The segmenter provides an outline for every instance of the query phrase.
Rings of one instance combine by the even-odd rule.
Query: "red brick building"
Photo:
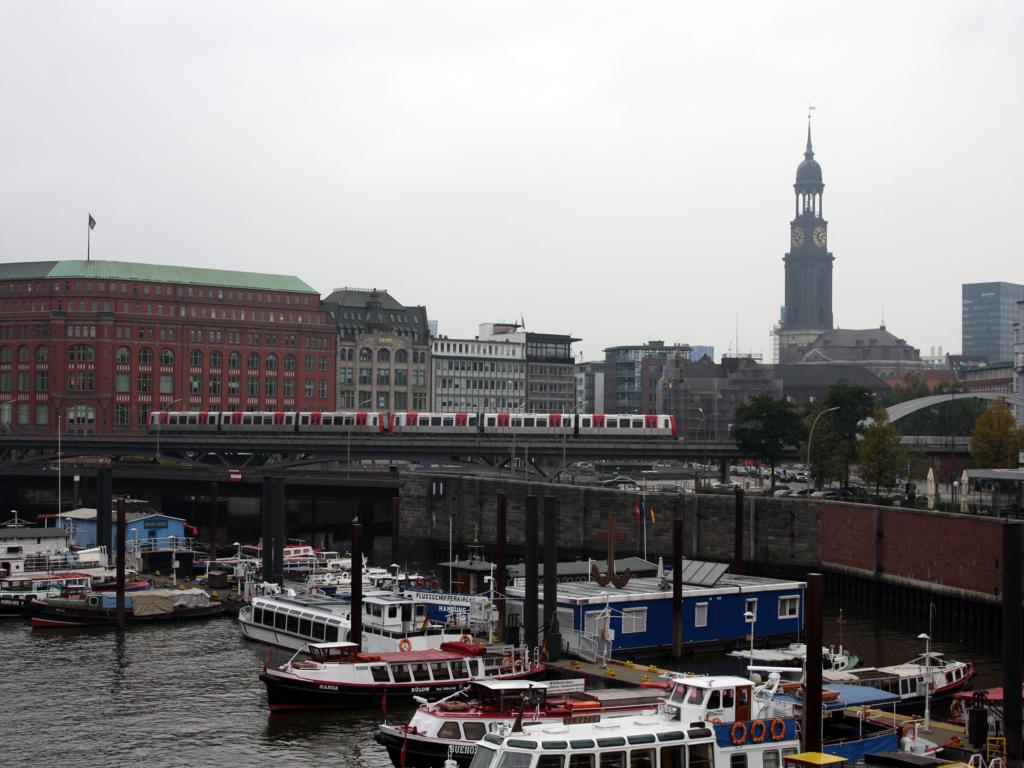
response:
[[[289,276],[108,261],[53,261],[0,264],[0,423],[14,432],[52,432],[60,428],[66,432],[106,434],[145,431],[150,410],[330,410],[334,408],[336,328],[321,308],[319,294],[298,278]]]

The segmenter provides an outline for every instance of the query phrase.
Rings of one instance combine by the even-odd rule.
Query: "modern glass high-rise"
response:
[[[1024,301],[1024,285],[1004,282],[962,284],[962,354],[966,356],[985,356],[990,364],[1013,361],[1014,325],[1017,319],[1017,301]]]

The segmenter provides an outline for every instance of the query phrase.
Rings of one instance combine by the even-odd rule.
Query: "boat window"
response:
[[[398,610],[397,606],[388,606],[388,619],[392,619],[396,618],[398,614]]]
[[[776,750],[766,750],[763,754],[762,760],[763,762],[763,768],[779,768],[780,764],[779,752]]]
[[[652,734],[637,734],[639,735],[628,736],[627,740],[629,744],[646,744],[655,742],[655,736]]]
[[[625,738],[621,737],[608,737],[604,738],[598,738],[597,743],[599,747],[625,746],[626,742]]]
[[[324,623],[320,622],[314,622],[312,627],[313,631],[313,637],[318,640],[323,640],[325,635],[325,627]]]
[[[720,692],[716,690],[711,692],[711,694],[708,700],[708,704],[707,705],[708,709],[717,709],[721,708]]]
[[[522,753],[508,752],[503,755],[496,768],[529,768],[533,760],[533,755],[528,753]]]
[[[298,629],[298,616],[287,616],[287,632],[297,633]]]
[[[275,619],[274,626],[278,629],[285,629],[287,621],[287,615],[282,612],[276,614]]]
[[[543,741],[541,745],[542,749],[547,750],[566,750],[569,744],[565,741]]]
[[[338,626],[334,625],[327,625],[325,635],[325,640],[328,642],[337,642],[339,630]]]
[[[411,678],[408,666],[406,665],[397,665],[392,668],[392,672],[395,682],[409,682]]]
[[[656,765],[655,758],[655,749],[637,749],[630,752],[629,761],[630,768],[652,768]]]
[[[599,755],[600,760],[599,764],[599,768],[626,768],[626,753],[623,751],[607,752]]]
[[[541,755],[537,764],[537,768],[564,768],[565,762],[565,756],[556,754],[548,754],[544,755]]]
[[[308,619],[302,618],[304,619],[300,619],[299,626],[299,634],[305,637],[311,636],[311,621]]]
[[[713,765],[712,744],[697,744],[689,747],[688,760],[689,768],[709,768]]]
[[[785,747],[782,751],[783,759],[794,754],[798,751],[796,747]]]
[[[262,623],[263,619],[263,609],[259,608],[253,608],[253,617],[252,622],[258,624]]]
[[[450,679],[450,672],[446,663],[440,662],[442,663],[435,663],[430,665],[432,674],[434,680],[446,680]]]
[[[490,748],[478,747],[470,764],[470,768],[490,768],[496,752]]]
[[[427,681],[430,679],[429,672],[429,668],[427,664],[414,664],[412,667],[413,678],[417,681]]]
[[[595,756],[592,754],[575,754],[570,755],[569,764],[569,768],[594,768],[594,762]]]
[[[746,768],[747,764],[747,756],[745,753],[731,754],[730,761],[730,768]]]
[[[734,705],[734,690],[730,688],[722,691],[722,706],[725,708],[732,708]]]
[[[378,683],[386,683],[390,682],[390,678],[387,665],[379,664],[377,665],[373,665],[370,669],[373,680]]]
[[[437,733],[437,738],[448,739],[461,739],[461,734],[458,721],[447,721],[442,724]]]
[[[463,727],[465,739],[471,741],[478,741],[484,738],[485,734],[485,725],[480,722],[464,722]]]
[[[274,622],[274,612],[270,610],[265,610],[264,613],[262,623],[267,626],[273,626]]]
[[[590,739],[583,739],[581,740],[571,740],[570,743],[572,749],[584,749],[593,748],[595,745],[594,741]]]
[[[661,747],[660,754],[661,764],[661,768],[685,768],[684,757],[686,748],[681,745],[674,745]]]
[[[451,662],[452,677],[456,679],[463,679],[468,677],[468,674],[465,662],[461,660]]]

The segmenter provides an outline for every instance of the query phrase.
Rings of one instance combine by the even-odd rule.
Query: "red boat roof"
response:
[[[379,656],[382,661],[392,663],[423,663],[458,660],[464,659],[465,655],[437,649],[430,649],[426,650],[386,652],[374,653],[373,655]]]

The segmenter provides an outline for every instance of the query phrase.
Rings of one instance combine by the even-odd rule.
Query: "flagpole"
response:
[[[91,228],[89,221],[87,221],[87,261],[91,260]]]

